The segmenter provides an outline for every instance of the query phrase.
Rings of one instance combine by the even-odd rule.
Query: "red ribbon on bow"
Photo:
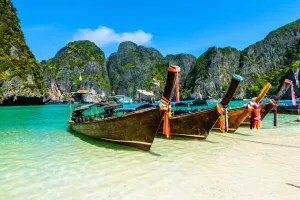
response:
[[[167,138],[171,138],[170,125],[170,123],[169,118],[171,113],[170,106],[170,102],[163,96],[162,96],[160,108],[162,110],[164,110],[164,119],[163,130],[163,134],[167,136]]]
[[[170,125],[169,115],[170,109],[168,104],[168,108],[166,112],[165,110],[164,117],[164,121],[163,130],[163,134],[166,135],[167,138],[171,138]]]
[[[292,105],[296,106],[296,103],[295,94],[292,81],[291,81],[287,79],[286,78],[284,82],[290,85],[291,90],[292,104]]]
[[[180,102],[179,95],[179,74],[180,70],[177,70],[169,66],[168,71],[176,73],[176,79],[175,83],[176,87],[176,101],[177,103]]]

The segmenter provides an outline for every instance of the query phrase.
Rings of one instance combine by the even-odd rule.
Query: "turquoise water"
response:
[[[269,114],[263,122],[262,130],[251,131],[246,128],[239,129],[236,134],[224,134],[214,133],[210,135],[206,141],[201,141],[175,137],[169,140],[161,136],[155,139],[150,152],[139,151],[133,148],[106,142],[93,140],[69,131],[66,122],[69,117],[69,105],[46,105],[44,106],[32,106],[0,107],[0,199],[217,199],[221,198],[234,199],[297,199],[300,195],[300,189],[295,186],[300,186],[300,123],[288,122],[299,117],[294,115],[279,115],[279,127],[272,127],[272,114]],[[243,105],[244,101],[231,102],[231,108]],[[212,101],[208,106],[214,106]]]

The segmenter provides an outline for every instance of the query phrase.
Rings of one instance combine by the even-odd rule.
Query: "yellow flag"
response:
[[[79,80],[82,81],[82,77],[80,72]]]

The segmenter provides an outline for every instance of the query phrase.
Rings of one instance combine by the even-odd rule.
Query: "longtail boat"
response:
[[[233,133],[237,130],[237,129],[248,116],[248,111],[246,108],[242,107],[239,108],[231,109],[228,111],[228,125],[229,127],[228,132]],[[262,90],[258,96],[254,100],[254,102],[258,104],[265,96],[271,85],[270,83],[267,83]],[[215,130],[219,130],[220,129],[219,120],[218,120],[213,129]]]
[[[214,125],[218,119],[221,114],[217,108],[211,108],[206,110],[187,112],[183,112],[180,114],[169,117],[170,127],[170,131],[171,135],[179,136],[190,137],[201,139],[206,139]],[[229,88],[226,94],[220,103],[225,110],[235,93],[239,85],[243,80],[242,76],[237,75],[233,75]],[[164,131],[163,127],[161,127],[159,133],[163,133]],[[165,117],[164,120],[165,122]]]
[[[264,103],[260,105],[261,111],[260,110],[261,120],[263,120],[268,113],[274,108],[275,108],[275,115],[274,113],[275,118],[274,125],[277,125],[277,107],[277,103],[285,94],[290,87],[291,86],[293,85],[291,80],[286,79],[285,80],[281,88],[275,97],[271,102]],[[241,126],[250,126],[250,118],[246,118],[241,124]],[[292,92],[293,94],[293,91]]]
[[[115,103],[101,103],[85,106],[76,107],[69,121],[70,128],[79,133],[95,139],[104,140],[138,148],[146,151],[150,150],[152,144],[160,124],[164,115],[164,112],[159,106],[141,109],[119,116],[113,116],[113,110],[121,106]],[[175,81],[175,76],[178,76],[178,72],[180,71],[180,67],[172,65],[168,69],[168,73],[165,87],[161,101],[163,105],[165,101],[169,101]],[[102,107],[105,111],[105,116],[92,116],[92,115],[85,117],[83,112],[88,109],[94,106]]]
[[[278,111],[276,112],[283,114],[287,114],[300,115],[300,104],[295,106],[293,105],[288,105],[290,106],[281,105],[283,106],[279,105],[278,107]]]

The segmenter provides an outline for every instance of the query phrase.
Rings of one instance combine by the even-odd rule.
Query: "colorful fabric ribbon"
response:
[[[261,128],[261,121],[260,108],[259,104],[258,104],[254,102],[250,102],[245,105],[245,107],[246,107],[248,111],[248,115],[250,119],[250,129],[257,129]]]
[[[176,103],[180,102],[179,95],[179,74],[180,70],[177,70],[171,67],[170,68],[169,66],[168,71],[176,73],[176,79],[175,83],[176,87]]]
[[[293,84],[291,80],[285,79],[285,81],[284,82],[290,85],[291,91],[292,105],[296,106],[296,102],[294,89]]]
[[[261,119],[260,110],[260,106],[257,104],[255,104],[254,107],[254,112],[253,110],[254,114],[254,127],[252,128],[257,129],[261,128]]]
[[[170,126],[170,122],[169,119],[171,116],[171,106],[169,101],[163,96],[161,100],[160,101],[159,108],[164,111],[164,119],[163,130],[163,134],[166,135],[167,138],[171,138]]]
[[[217,104],[216,107],[217,110],[220,115],[219,120],[220,131],[224,133],[224,132],[228,132],[229,127],[228,124],[228,113],[227,108],[224,109],[222,105]]]

